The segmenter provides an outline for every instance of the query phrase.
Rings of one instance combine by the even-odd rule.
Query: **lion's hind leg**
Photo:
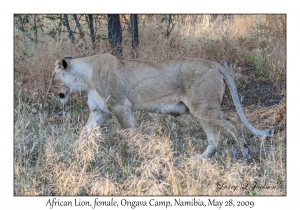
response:
[[[195,116],[199,118],[201,124],[207,136],[208,142],[209,145],[202,155],[202,157],[207,158],[213,155],[217,147],[220,136],[219,130],[223,129],[230,133],[237,142],[238,142],[244,157],[249,160],[251,159],[251,151],[249,147],[245,141],[243,133],[237,122],[233,117],[229,117],[222,112],[221,109],[214,107],[215,108],[209,107],[202,107],[200,112],[191,111]]]
[[[223,116],[225,128],[235,139],[239,145],[241,149],[241,151],[243,155],[246,159],[251,160],[251,154],[252,152],[250,148],[246,142],[241,128],[238,122],[235,118],[227,116],[228,115],[223,114]]]
[[[112,110],[113,110],[113,113],[117,119],[123,129],[133,128],[135,127],[134,118],[132,110],[131,103],[130,105],[114,106]]]
[[[212,156],[215,152],[217,148],[220,138],[220,133],[216,128],[205,121],[200,119],[200,121],[201,125],[205,132],[207,136],[208,145],[206,149],[202,154],[201,156],[204,158],[208,158]]]
[[[220,128],[225,130],[229,133],[230,133],[232,137],[236,140],[240,147],[243,155],[247,160],[251,160],[251,152],[250,148],[246,142],[242,131],[239,125],[237,120],[234,118],[230,117],[226,115],[220,111],[215,111],[214,113],[210,115],[210,118],[208,118],[209,116],[204,117],[207,119],[214,125],[220,129]]]
[[[208,158],[212,156],[216,151],[218,146],[219,141],[221,137],[220,131],[222,127],[221,125],[222,123],[222,113],[220,107],[219,108],[215,106],[215,107],[208,106],[195,103],[191,106],[189,107],[191,111],[192,114],[197,117],[200,122],[201,125],[207,136],[208,145],[206,149],[202,154],[201,156],[204,158]]]

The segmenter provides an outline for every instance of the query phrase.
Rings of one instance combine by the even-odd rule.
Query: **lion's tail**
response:
[[[274,131],[269,129],[265,130],[260,130],[251,125],[249,121],[247,119],[243,111],[240,101],[238,97],[237,90],[233,79],[230,75],[228,71],[227,71],[223,68],[219,68],[220,73],[224,76],[226,82],[229,88],[233,101],[241,120],[249,130],[255,134],[263,136],[273,136]],[[221,64],[227,69],[229,69],[229,66],[227,62],[225,61],[224,60]]]

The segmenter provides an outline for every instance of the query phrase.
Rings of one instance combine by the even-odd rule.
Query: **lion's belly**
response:
[[[186,105],[182,102],[177,102],[173,103],[160,103],[154,104],[156,103],[148,104],[134,104],[134,110],[137,111],[144,111],[162,114],[168,114],[178,116],[189,112],[189,110]]]

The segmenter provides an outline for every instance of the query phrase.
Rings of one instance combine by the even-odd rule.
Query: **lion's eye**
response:
[[[65,99],[65,94],[64,93],[60,93],[59,96],[59,97],[63,99],[64,97]]]

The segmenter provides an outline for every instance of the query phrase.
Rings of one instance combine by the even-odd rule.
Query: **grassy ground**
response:
[[[175,25],[168,39],[166,35],[167,26],[160,15],[140,15],[139,24],[140,43],[138,51],[139,59],[156,60],[166,57],[202,57],[218,62],[226,59],[232,64],[233,72],[248,120],[259,128],[272,128],[277,132],[272,138],[263,138],[252,135],[245,127],[244,132],[246,140],[253,150],[253,161],[249,163],[243,159],[239,148],[230,135],[225,132],[216,155],[206,161],[195,157],[203,152],[207,145],[206,136],[197,119],[189,115],[177,117],[140,112],[134,113],[136,126],[135,130],[121,130],[115,118],[111,118],[100,128],[95,127],[94,132],[88,137],[79,136],[90,114],[86,104],[87,98],[86,93],[77,93],[72,95],[69,101],[64,107],[47,91],[55,60],[66,54],[70,54],[74,57],[91,55],[97,53],[110,52],[110,43],[104,39],[99,39],[97,43],[98,49],[93,51],[86,35],[86,43],[78,41],[75,47],[70,46],[68,38],[63,35],[56,40],[46,36],[40,38],[41,42],[34,44],[23,38],[22,34],[15,32],[14,77],[14,195],[21,195],[286,195],[286,142],[285,95],[286,55],[285,16],[279,15],[236,15],[228,17],[205,15],[188,15],[174,18]],[[123,53],[125,58],[132,58],[130,34],[124,24],[123,39]],[[229,115],[237,116],[235,110],[230,104],[231,99],[229,95],[224,95],[224,109]],[[107,33],[105,23],[100,32]],[[249,75],[249,66],[253,67]]]

